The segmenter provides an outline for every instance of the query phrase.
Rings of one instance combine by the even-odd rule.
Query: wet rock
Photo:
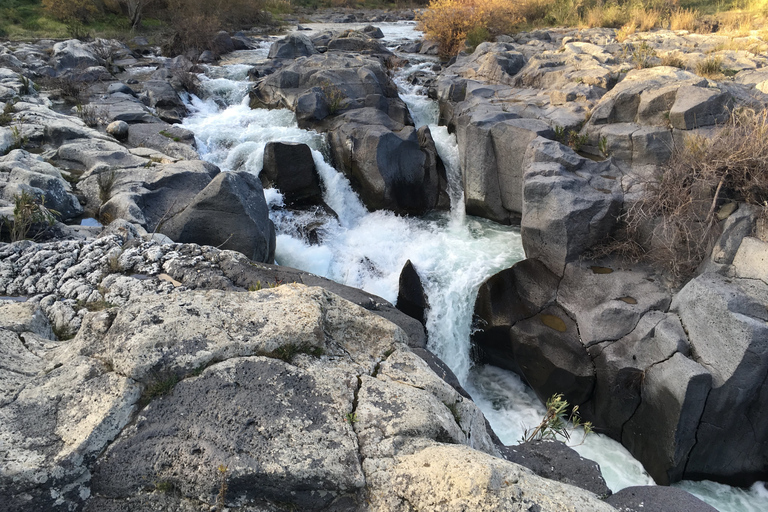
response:
[[[413,127],[400,124],[394,121],[380,110],[372,108],[364,108],[350,111],[336,118],[335,127],[330,133],[331,152],[338,169],[347,175],[366,206],[371,210],[386,209],[401,213],[420,214],[437,207],[441,196],[441,182],[436,163],[422,148],[417,130]]]
[[[424,324],[426,323],[426,311],[429,307],[429,303],[420,278],[413,264],[408,260],[401,271],[399,281],[398,295],[396,305],[399,310]]]
[[[673,487],[653,486],[637,486],[625,488],[604,500],[619,511],[626,512],[715,512],[716,509],[687,492]]]
[[[158,231],[168,236],[176,242],[205,244],[241,252],[254,261],[270,263],[274,261],[275,239],[274,226],[269,218],[268,211],[260,180],[249,173],[228,172],[219,174],[202,190],[191,201],[189,205],[162,225]]]
[[[322,193],[319,176],[309,146],[298,143],[268,142],[264,150],[264,166],[259,176],[264,187],[271,188],[277,188],[282,193],[287,204],[322,204]]]

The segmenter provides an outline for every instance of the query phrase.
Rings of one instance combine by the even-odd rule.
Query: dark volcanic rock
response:
[[[424,291],[420,277],[409,259],[402,269],[399,279],[399,288],[396,306],[401,311],[425,325],[426,319],[426,311],[429,307],[428,299]]]
[[[606,502],[622,512],[717,512],[717,510],[684,490],[671,487],[657,486],[637,486],[623,489],[607,498]]]
[[[259,178],[247,173],[228,172],[217,175],[192,201],[187,208],[160,227],[159,231],[177,242],[209,245],[238,251],[255,261],[271,263],[274,259],[275,241],[274,226],[269,218],[268,210]]]
[[[506,446],[500,447],[501,455],[508,460],[528,468],[538,475],[549,479],[558,481],[582,488],[601,496],[609,496],[611,492],[601,474],[599,465],[595,462],[580,456],[576,451],[559,441],[533,441],[513,446]]]
[[[310,149],[306,144],[278,142],[268,142],[265,148],[263,169],[259,176],[265,188],[275,187],[284,195],[286,204],[320,204],[322,200],[322,191],[320,185],[320,181]]]
[[[124,498],[136,495],[153,482],[171,482],[180,494],[187,496],[211,496],[211,502],[217,491],[216,469],[220,464],[229,468],[227,496],[251,502],[291,502],[306,510],[320,510],[334,501],[336,494],[353,495],[364,483],[355,443],[346,435],[347,425],[343,420],[347,405],[328,384],[317,380],[313,373],[274,359],[248,358],[228,361],[209,368],[200,377],[179,383],[171,395],[158,400],[145,410],[137,427],[118,439],[98,465],[93,478],[93,492],[104,498]],[[300,466],[305,469],[301,472],[293,471]],[[276,401],[274,393],[283,397]]]

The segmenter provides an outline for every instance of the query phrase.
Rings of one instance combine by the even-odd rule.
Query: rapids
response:
[[[399,273],[409,258],[420,274],[431,307],[427,316],[428,347],[448,364],[482,410],[504,444],[517,444],[526,428],[537,425],[544,413],[543,405],[516,374],[494,367],[474,365],[470,357],[470,338],[473,307],[479,285],[491,275],[525,258],[518,229],[465,215],[456,139],[438,124],[437,105],[417,86],[412,86],[405,77],[417,70],[428,73],[435,62],[428,57],[408,55],[412,63],[396,73],[395,80],[417,126],[428,125],[448,172],[451,212],[431,214],[422,218],[401,217],[385,211],[368,212],[344,176],[329,164],[325,135],[298,128],[293,112],[285,110],[251,110],[248,106],[247,64],[265,58],[269,42],[259,49],[232,54],[222,66],[210,66],[201,77],[205,100],[191,95],[186,99],[191,114],[182,125],[195,133],[201,156],[224,170],[245,170],[257,174],[261,171],[265,144],[270,141],[300,142],[309,145],[323,184],[325,201],[339,216],[335,218],[282,208],[282,195],[275,189],[264,190],[277,231],[277,263],[298,268],[374,293],[393,303],[397,297]],[[609,487],[615,492],[629,486],[654,484],[642,467],[619,443],[595,433],[574,449],[599,463]],[[768,510],[768,492],[761,482],[746,490],[709,482],[681,482],[677,484],[724,512],[754,512]],[[420,37],[413,23],[379,24],[390,46]],[[304,234],[311,226],[319,236],[320,244],[311,245]],[[580,434],[573,435],[573,445],[582,442]],[[325,23],[314,30],[338,28]]]

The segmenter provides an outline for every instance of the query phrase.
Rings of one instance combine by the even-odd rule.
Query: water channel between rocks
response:
[[[431,307],[427,319],[429,347],[451,367],[505,444],[517,444],[525,428],[538,424],[545,410],[531,390],[514,373],[494,367],[472,365],[469,340],[474,302],[479,285],[490,276],[524,258],[518,229],[465,215],[456,139],[443,127],[437,126],[438,106],[404,78],[418,69],[428,73],[434,62],[423,56],[399,71],[395,80],[417,126],[428,125],[448,172],[451,212],[431,214],[423,218],[405,218],[383,211],[368,213],[344,176],[328,164],[326,138],[321,134],[299,129],[292,111],[249,109],[247,73],[253,63],[266,57],[269,43],[257,50],[234,53],[223,66],[211,67],[201,78],[207,96],[205,100],[191,96],[188,105],[192,114],[183,125],[195,133],[201,155],[225,170],[245,170],[257,174],[261,171],[265,146],[268,141],[301,142],[310,146],[324,186],[324,201],[338,214],[337,218],[283,209],[281,193],[272,189],[264,190],[277,231],[276,259],[279,264],[299,268],[375,294],[394,303],[397,296],[399,273],[409,258],[421,276]],[[620,444],[602,435],[591,435],[576,449],[583,456],[597,461],[610,488],[615,492],[627,486],[654,484],[642,467]],[[677,485],[702,498],[722,512],[756,512],[768,509],[768,493],[760,483],[748,491],[710,482],[682,482]],[[379,24],[389,46],[420,37],[413,23]],[[309,24],[314,30],[361,28],[354,25]],[[312,230],[321,242],[312,246],[305,236]],[[575,435],[573,443],[581,443],[581,436]]]

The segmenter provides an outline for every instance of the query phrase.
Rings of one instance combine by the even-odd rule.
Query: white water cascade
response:
[[[323,184],[325,201],[339,217],[319,216],[313,211],[293,211],[282,208],[282,195],[274,189],[264,190],[277,231],[277,263],[298,268],[371,292],[393,303],[397,297],[399,273],[409,258],[421,276],[430,305],[427,322],[429,348],[448,364],[482,410],[504,444],[517,444],[525,428],[538,424],[545,410],[540,402],[516,374],[494,367],[473,365],[469,355],[472,312],[479,285],[490,276],[524,258],[518,229],[465,215],[456,140],[445,128],[437,126],[437,104],[403,79],[406,72],[429,69],[434,63],[426,60],[402,71],[396,81],[417,125],[428,125],[448,172],[451,212],[431,214],[422,218],[400,217],[386,211],[368,212],[344,176],[328,164],[326,136],[298,128],[294,115],[286,110],[252,110],[248,107],[246,63],[212,67],[201,77],[207,100],[192,96],[187,100],[191,115],[182,124],[195,133],[201,156],[224,170],[246,170],[257,175],[262,169],[265,144],[270,141],[299,142],[309,145]],[[584,456],[599,462],[609,487],[615,492],[627,486],[654,484],[639,463],[618,443],[602,435],[591,435],[577,450]],[[708,502],[722,512],[755,512],[768,510],[768,492],[760,482],[748,491],[710,482],[682,482],[678,485]],[[386,38],[418,37],[412,25],[381,24]],[[318,233],[320,244],[312,246],[303,235],[309,225]],[[247,61],[267,55],[264,47],[243,57]]]

